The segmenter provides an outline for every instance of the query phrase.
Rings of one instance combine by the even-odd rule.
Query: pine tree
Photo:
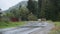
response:
[[[48,4],[47,8],[48,6],[46,13],[46,18],[54,21],[57,20],[58,10],[57,5],[57,3],[58,5],[57,0],[48,0]]]
[[[28,3],[27,9],[28,8],[31,14],[31,11],[36,17],[38,13],[37,12],[38,8],[37,5],[38,7],[37,1],[33,0],[29,0]]]
[[[40,17],[45,17],[45,12],[47,3],[45,2],[48,0],[38,0],[39,2],[38,1],[39,7]]]

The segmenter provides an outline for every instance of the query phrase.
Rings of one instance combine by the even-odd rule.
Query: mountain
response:
[[[27,2],[29,1],[24,1],[20,2],[17,4],[11,7],[7,10],[3,11],[7,13],[8,12],[10,12],[10,10],[15,9],[19,9],[20,6],[22,6],[26,7],[27,6]]]
[[[21,2],[16,5],[9,8],[10,9],[19,8],[19,6],[27,6],[27,1],[23,1]]]
[[[7,13],[8,12],[10,12],[10,10],[15,9],[19,9],[20,6],[22,6],[26,7],[27,5],[27,1],[24,1],[20,2],[14,6],[13,6],[9,8],[10,9],[3,11]]]

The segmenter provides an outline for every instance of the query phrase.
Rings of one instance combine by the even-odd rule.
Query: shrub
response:
[[[28,20],[31,21],[36,21],[37,19],[37,17],[35,15],[31,14],[28,15]]]

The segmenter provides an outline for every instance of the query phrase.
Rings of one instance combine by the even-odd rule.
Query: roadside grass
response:
[[[51,32],[48,34],[60,34],[60,22],[54,22],[55,26],[56,27],[52,28]]]
[[[54,22],[55,24],[55,26],[59,27],[60,26],[60,22]]]
[[[26,24],[23,20],[22,22],[0,22],[0,28],[4,28],[13,27],[20,26]]]

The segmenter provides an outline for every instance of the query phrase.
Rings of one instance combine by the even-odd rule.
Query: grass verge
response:
[[[53,22],[55,23],[55,27],[53,28],[52,29],[50,33],[48,34],[60,34],[60,22]]]
[[[0,22],[0,28],[4,28],[13,27],[20,26],[25,24],[25,22]]]

